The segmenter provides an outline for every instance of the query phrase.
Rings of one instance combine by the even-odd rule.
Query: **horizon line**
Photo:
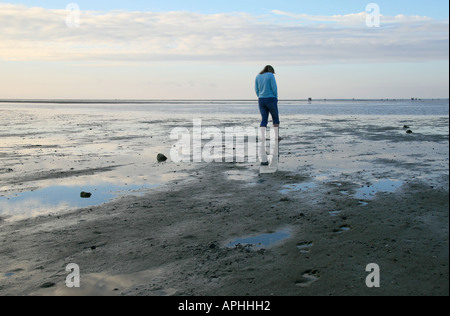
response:
[[[253,99],[69,99],[61,98],[49,99],[18,99],[13,98],[9,99],[0,99],[0,103],[31,103],[42,104],[46,103],[59,104],[115,104],[133,103],[136,104],[152,102],[202,102],[235,101],[239,101],[252,102],[257,101],[257,98]],[[449,97],[418,98],[414,97],[415,98],[297,98],[293,98],[279,99],[279,101],[304,101],[308,102],[317,101],[391,101],[422,101],[445,100],[449,100]]]

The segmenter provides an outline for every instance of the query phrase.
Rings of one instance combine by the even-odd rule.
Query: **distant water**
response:
[[[112,111],[150,111],[161,114],[186,115],[196,114],[201,115],[247,115],[259,114],[256,100],[0,100],[0,108],[17,107],[21,106],[52,109],[74,108],[88,112],[101,110]],[[397,100],[329,100],[321,99],[319,100],[280,100],[279,107],[282,115],[364,115],[376,116],[391,115],[449,116],[449,99]]]

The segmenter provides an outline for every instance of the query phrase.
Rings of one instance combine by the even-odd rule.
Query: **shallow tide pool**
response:
[[[100,205],[121,196],[128,195],[138,195],[144,193],[146,190],[158,187],[158,184],[146,185],[121,185],[109,183],[100,183],[96,185],[77,186],[79,185],[54,185],[31,191],[27,191],[7,196],[0,197],[0,214],[9,218],[7,219],[17,219],[31,217],[92,206]],[[81,192],[87,192],[93,194],[88,198],[83,198],[80,196]]]
[[[291,237],[291,232],[289,228],[285,228],[273,233],[262,234],[254,236],[238,238],[234,240],[226,245],[229,248],[233,248],[239,245],[255,250],[263,249],[275,245],[280,242],[290,237]]]

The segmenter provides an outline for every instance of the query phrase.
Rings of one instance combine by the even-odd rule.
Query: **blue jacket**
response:
[[[277,85],[274,74],[270,72],[268,72],[261,75],[261,74],[256,77],[255,84],[255,91],[259,99],[260,98],[269,98],[273,97],[278,98],[278,92]]]

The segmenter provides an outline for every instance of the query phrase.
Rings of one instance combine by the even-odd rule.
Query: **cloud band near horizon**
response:
[[[65,9],[55,10],[11,4],[0,4],[0,60],[11,61],[134,62],[167,62],[178,61],[224,63],[264,63],[269,60],[274,63],[300,65],[339,63],[418,62],[448,60],[449,51],[448,20],[442,21],[426,17],[401,15],[393,17],[382,16],[380,28],[370,28],[366,26],[366,12],[335,16],[321,16],[301,15],[275,10],[264,16],[245,13],[225,14],[204,14],[189,12],[137,12],[115,11],[108,12],[92,11],[80,11],[79,27],[67,27],[66,20],[70,12]]]

